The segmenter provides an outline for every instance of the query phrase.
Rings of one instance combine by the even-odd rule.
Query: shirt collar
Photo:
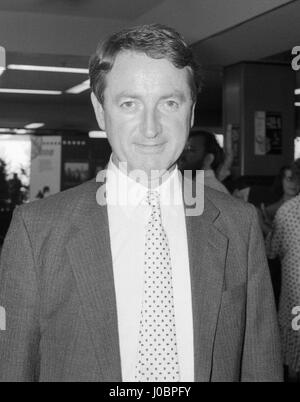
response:
[[[109,205],[120,206],[132,210],[132,214],[137,206],[141,205],[146,205],[146,196],[149,188],[139,183],[129,176],[118,167],[115,164],[110,156],[110,160],[107,167],[106,184],[107,204]],[[176,166],[169,174],[169,177],[165,179],[163,183],[152,190],[155,191],[159,191],[160,195],[160,201],[161,205],[177,205],[182,203],[182,193],[178,167]]]

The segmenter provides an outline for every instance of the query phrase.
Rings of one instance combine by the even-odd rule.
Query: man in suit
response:
[[[193,122],[193,112],[197,94],[196,71],[191,51],[179,34],[172,29],[158,25],[148,25],[122,31],[107,39],[98,49],[90,64],[92,101],[100,127],[105,130],[112,148],[112,156],[104,175],[78,187],[16,209],[4,246],[1,260],[0,303],[6,310],[6,331],[0,332],[0,380],[20,381],[281,381],[282,374],[275,309],[262,239],[254,208],[214,190],[203,188],[197,198],[205,200],[203,214],[187,213],[191,206],[189,200],[184,196],[176,162],[183,149]]]

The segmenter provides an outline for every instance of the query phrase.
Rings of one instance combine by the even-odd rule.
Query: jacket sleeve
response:
[[[257,214],[253,206],[252,214],[253,218],[252,220],[249,238],[248,259],[248,277],[247,292],[246,325],[241,374],[241,381],[248,382],[281,382],[283,379],[283,368],[281,356],[278,325],[273,293],[262,235],[259,226]]]
[[[0,332],[0,381],[16,382],[19,381],[25,382],[38,380],[38,370],[39,330],[38,291],[36,270],[30,238],[22,215],[22,207],[15,210],[11,224],[5,240],[1,255],[0,272],[0,305],[5,310],[6,316],[6,329]]]

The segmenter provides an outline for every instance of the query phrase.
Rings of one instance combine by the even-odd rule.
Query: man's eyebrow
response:
[[[185,94],[183,92],[179,91],[175,91],[168,94],[162,96],[161,99],[177,98],[181,101],[185,101],[187,99]],[[130,98],[141,99],[142,97],[142,95],[132,92],[125,91],[121,92],[116,95],[116,99],[126,98]]]
[[[186,100],[186,96],[183,92],[179,91],[175,91],[171,93],[163,96],[162,99],[174,98],[178,98],[180,101],[184,101]]]
[[[119,100],[123,98],[132,98],[139,99],[142,97],[137,93],[125,91],[118,93],[115,98],[118,100]]]

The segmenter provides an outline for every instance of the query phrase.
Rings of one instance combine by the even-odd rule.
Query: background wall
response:
[[[232,123],[237,126],[240,132],[240,143],[241,173],[245,175],[275,175],[278,171],[280,167],[292,161],[294,156],[295,120],[294,95],[295,81],[295,75],[290,66],[282,65],[275,65],[260,63],[242,63],[225,69],[224,82],[224,101],[223,105],[224,115],[224,124]],[[282,117],[282,139],[283,143],[281,155],[255,155],[255,137],[254,117],[256,111],[279,112]]]

